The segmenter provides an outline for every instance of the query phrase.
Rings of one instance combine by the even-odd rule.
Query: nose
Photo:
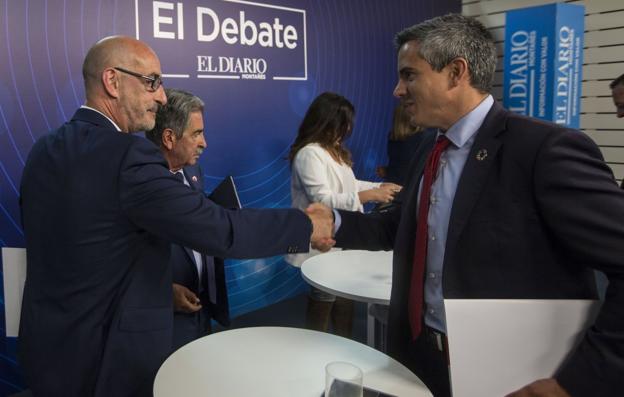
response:
[[[161,84],[157,90],[156,89],[155,96],[155,100],[160,106],[164,106],[167,102],[167,99],[166,94],[162,85]]]
[[[405,83],[400,79],[399,79],[396,86],[395,87],[393,92],[393,96],[397,98],[400,98],[405,95]]]
[[[200,139],[198,143],[198,146],[202,148],[202,149],[206,148],[207,144],[205,139],[205,135],[203,133],[200,135]]]

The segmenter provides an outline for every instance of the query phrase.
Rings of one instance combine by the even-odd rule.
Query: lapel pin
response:
[[[488,155],[488,153],[486,149],[481,149],[477,152],[476,157],[476,158],[478,161],[482,161],[485,160]]]
[[[193,182],[197,182],[198,180],[197,176],[192,176],[192,178],[191,178]]]

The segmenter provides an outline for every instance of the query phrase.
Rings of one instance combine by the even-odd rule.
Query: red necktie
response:
[[[441,155],[451,142],[444,135],[440,135],[437,139],[436,143],[428,158],[425,166],[421,189],[417,218],[417,227],[414,258],[411,281],[408,306],[409,318],[413,339],[417,338],[421,332],[422,324],[423,296],[424,284],[423,280],[427,253],[428,227],[428,214],[430,205],[431,187],[437,175],[438,168]]]

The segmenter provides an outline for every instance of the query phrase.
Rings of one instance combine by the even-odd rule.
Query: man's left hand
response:
[[[559,384],[554,378],[548,378],[546,379],[541,379],[529,384],[518,390],[506,396],[507,397],[571,397]]]
[[[188,313],[192,313],[197,311],[201,309],[202,307],[200,300],[193,292],[186,287],[177,283],[173,283],[173,296],[174,310],[178,312]]]

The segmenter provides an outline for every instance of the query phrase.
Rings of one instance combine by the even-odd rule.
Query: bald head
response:
[[[82,71],[85,84],[85,89],[88,97],[95,87],[99,85],[103,71],[108,68],[115,67],[136,68],[141,59],[148,58],[158,58],[152,49],[144,43],[134,38],[126,36],[110,36],[100,40],[90,48],[84,60]]]
[[[83,74],[85,85],[86,105],[104,114],[116,124],[122,131],[129,132],[151,130],[154,126],[155,114],[159,107],[166,103],[166,97],[160,82],[161,71],[159,59],[151,48],[146,44],[134,38],[125,36],[111,36],[98,41],[88,52],[83,63]]]

